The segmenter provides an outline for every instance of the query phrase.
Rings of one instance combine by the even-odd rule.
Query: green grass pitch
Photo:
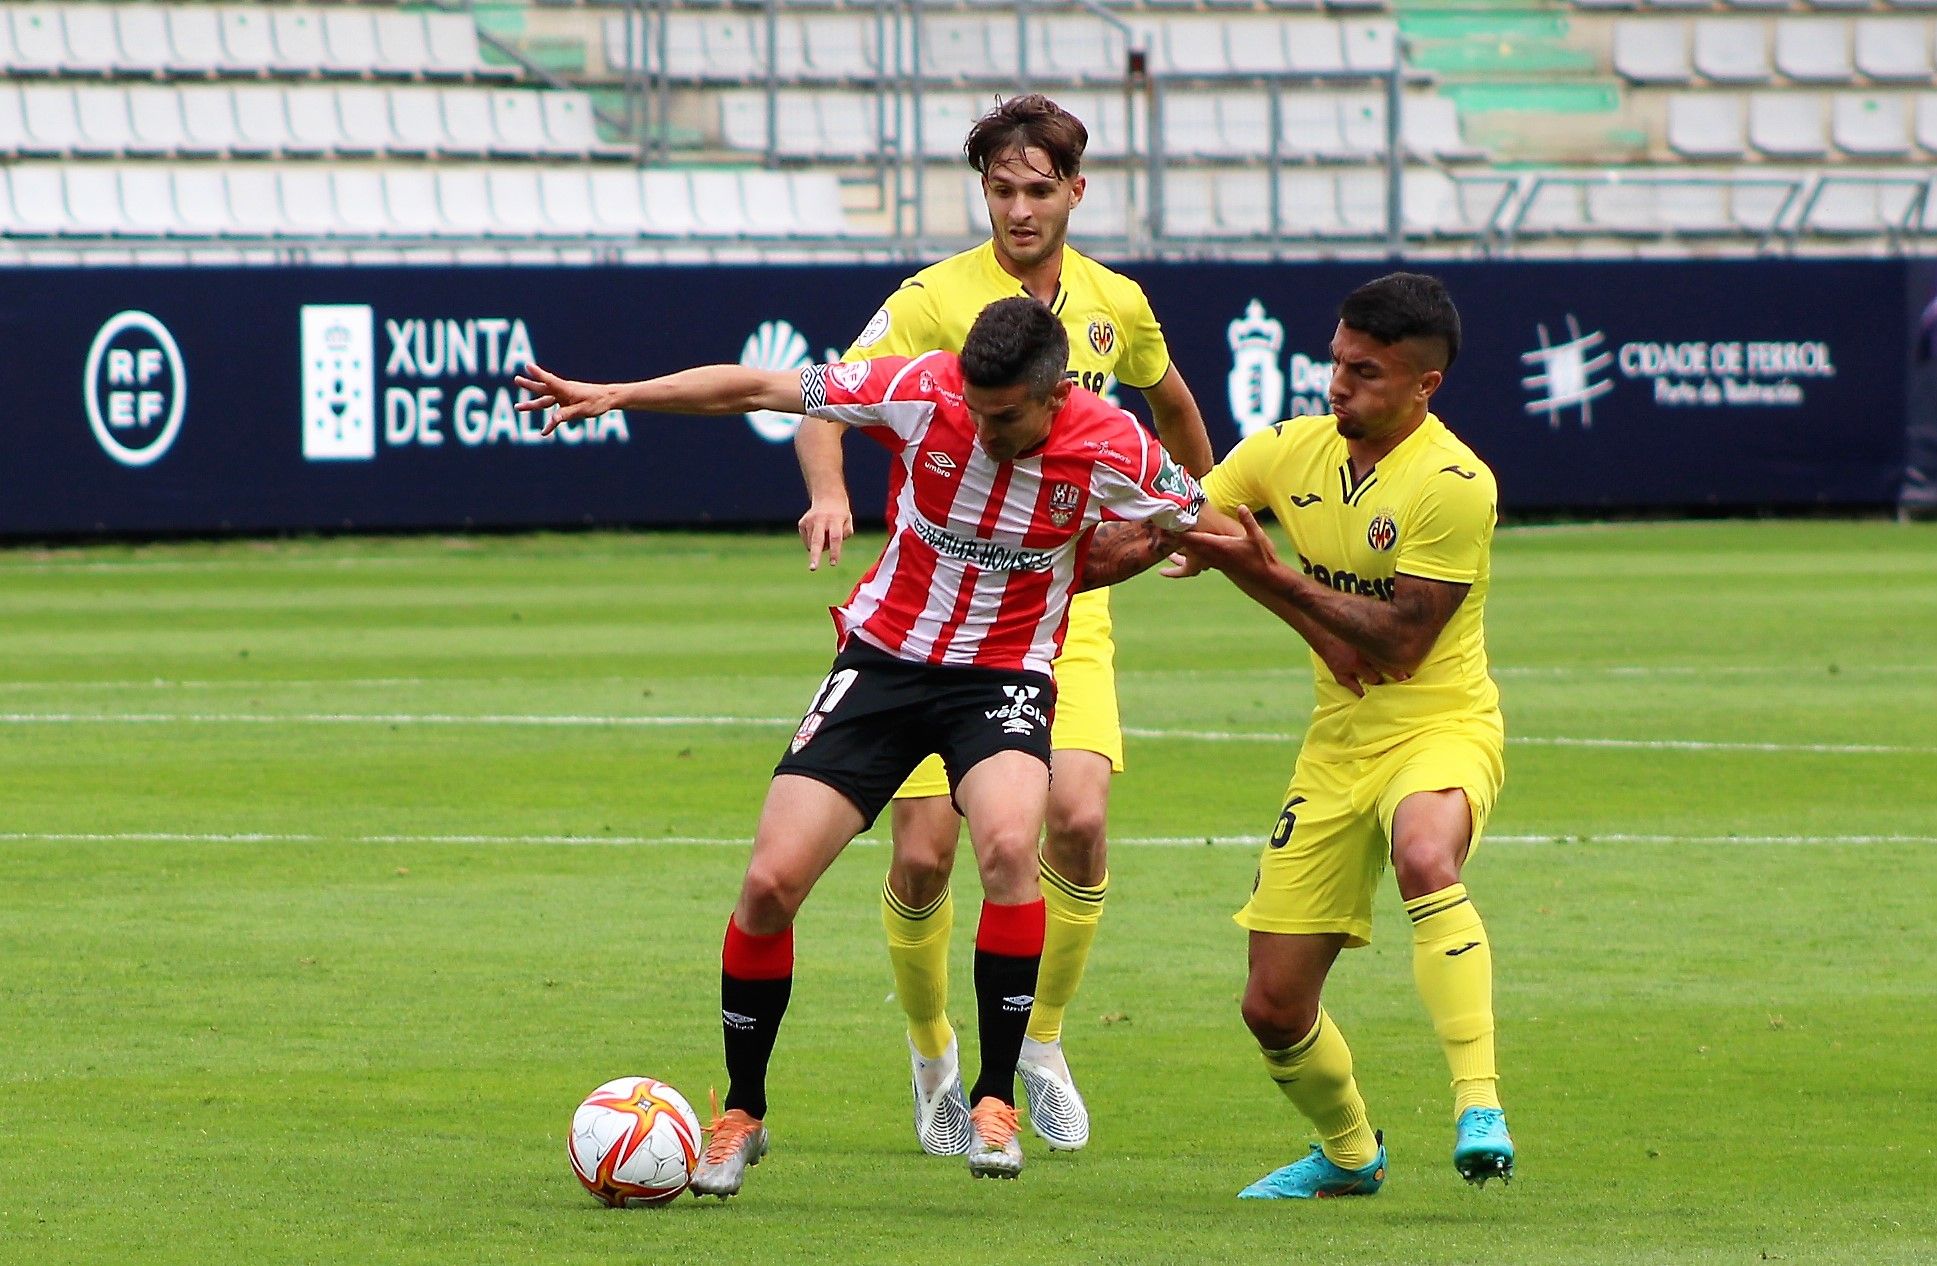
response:
[[[1114,796],[1111,906],[1066,1041],[1096,1120],[1088,1151],[1051,1156],[1031,1136],[1022,1180],[989,1184],[913,1147],[901,1035],[875,909],[886,848],[864,838],[833,869],[801,917],[797,988],[774,1068],[774,1151],[739,1199],[623,1213],[598,1209],[570,1177],[562,1140],[576,1101],[608,1077],[650,1072],[703,1102],[719,1070],[717,947],[769,770],[832,652],[826,613],[871,554],[858,539],[838,572],[809,575],[790,537],[620,534],[0,550],[0,1263],[701,1263],[705,1262],[1918,1263],[1937,1254],[1937,530],[1885,523],[1686,523],[1506,530],[1497,543],[1489,635],[1512,735],[1506,791],[1468,878],[1495,940],[1503,1089],[1521,1156],[1518,1181],[1474,1192],[1452,1174],[1445,1067],[1411,986],[1406,923],[1388,884],[1373,948],[1345,957],[1329,992],[1394,1169],[1376,1200],[1240,1205],[1235,1190],[1303,1149],[1306,1131],[1264,1076],[1236,1012],[1245,942],[1232,921],[1288,773],[1311,685],[1294,637],[1216,579],[1133,581],[1115,600],[1130,766]],[[967,967],[975,881],[961,868],[954,1011],[972,1023]]]

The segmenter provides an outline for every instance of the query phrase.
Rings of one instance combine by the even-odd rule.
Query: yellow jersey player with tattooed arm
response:
[[[1086,188],[1080,169],[1088,132],[1077,118],[1039,94],[1004,101],[973,125],[963,149],[980,177],[993,233],[989,242],[923,269],[890,296],[846,353],[847,361],[961,348],[966,333],[988,303],[1024,294],[1042,301],[1066,328],[1070,350],[1067,377],[1089,391],[1102,392],[1113,378],[1144,393],[1163,447],[1193,476],[1208,470],[1213,455],[1198,407],[1174,364],[1149,303],[1135,282],[1095,263],[1066,244],[1068,220]],[[1106,820],[1111,777],[1123,767],[1107,589],[1080,594],[1070,608],[1068,635],[1054,668],[1059,696],[1052,739],[1054,771],[1039,870],[1047,910],[1043,956],[1019,1067],[1033,1128],[1055,1150],[1078,1150],[1089,1140],[1089,1113],[1062,1054],[1062,1018],[1080,983],[1107,891]],[[930,1154],[959,1154],[969,1135],[957,1047],[947,1015],[947,957],[953,914],[948,885],[961,823],[939,758],[930,758],[897,793],[892,809],[893,856],[881,899],[897,998],[906,1012],[918,1140]],[[841,425],[809,417],[795,440],[812,505],[799,524],[813,567],[825,550],[834,561],[853,525],[842,474]]]
[[[1246,537],[1183,541],[1174,576],[1213,566],[1307,638],[1319,668],[1316,705],[1278,821],[1262,854],[1252,895],[1236,920],[1250,932],[1249,977],[1241,1008],[1272,1077],[1321,1137],[1309,1153],[1240,1192],[1246,1198],[1300,1198],[1372,1194],[1383,1184],[1387,1165],[1383,1137],[1370,1129],[1344,1037],[1319,1000],[1339,950],[1369,943],[1373,892],[1389,859],[1412,925],[1414,978],[1450,1066],[1455,1118],[1454,1166],[1470,1182],[1512,1177],[1514,1151],[1497,1092],[1489,939],[1460,876],[1503,784],[1504,733],[1497,689],[1489,673],[1482,626],[1498,497],[1493,473],[1428,408],[1461,342],[1458,313],[1438,280],[1398,272],[1362,286],[1345,299],[1333,339],[1332,416],[1292,418],[1244,439],[1203,481],[1211,505],[1244,521]],[[1122,524],[1092,547],[1132,571],[1164,548],[1158,534]],[[1269,506],[1291,539],[1297,563],[1281,562],[1249,511]],[[1138,540],[1145,552],[1130,559],[1121,543]]]

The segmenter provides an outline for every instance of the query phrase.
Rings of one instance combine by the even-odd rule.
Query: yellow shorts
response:
[[[1389,858],[1392,821],[1399,803],[1413,793],[1459,788],[1465,793],[1472,816],[1472,849],[1476,849],[1504,779],[1502,730],[1481,723],[1422,734],[1372,758],[1340,759],[1308,748],[1300,755],[1279,821],[1262,855],[1250,901],[1233,917],[1245,929],[1274,933],[1345,933],[1348,947],[1361,947],[1371,940],[1373,895]]]
[[[1114,773],[1124,770],[1122,738],[1114,675],[1114,647],[1107,589],[1079,592],[1071,602],[1069,625],[1062,651],[1052,666],[1058,694],[1051,736],[1052,750],[1074,749],[1094,752],[1109,757]],[[896,793],[894,799],[948,796],[951,792],[941,758],[932,755],[921,763]]]

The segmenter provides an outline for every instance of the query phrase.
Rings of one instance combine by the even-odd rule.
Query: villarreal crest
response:
[[[1099,318],[1089,322],[1087,334],[1090,346],[1100,356],[1110,356],[1116,341],[1116,332],[1113,324],[1107,320]]]

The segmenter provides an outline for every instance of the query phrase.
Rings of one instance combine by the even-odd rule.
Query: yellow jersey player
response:
[[[1170,357],[1159,324],[1138,284],[1088,259],[1066,244],[1068,219],[1085,192],[1080,168],[1088,134],[1081,121],[1039,94],[1002,102],[972,126],[963,151],[980,178],[993,232],[989,242],[923,269],[888,297],[845,354],[848,360],[961,348],[964,336],[986,304],[1024,294],[1046,303],[1069,333],[1069,379],[1100,394],[1113,378],[1144,393],[1163,445],[1194,476],[1210,468],[1212,452],[1198,407]],[[1080,594],[1070,608],[1068,635],[1054,670],[1059,694],[1052,739],[1054,773],[1039,870],[1047,917],[1040,970],[1019,1066],[1034,1130],[1055,1150],[1078,1150],[1089,1140],[1089,1116],[1061,1050],[1062,1019],[1081,979],[1107,890],[1105,825],[1111,776],[1123,768],[1107,589]],[[948,944],[953,920],[948,884],[960,828],[941,761],[930,757],[897,793],[892,812],[893,858],[881,901],[898,998],[907,1015],[918,1140],[930,1154],[959,1154],[969,1138],[956,1041],[946,1013]],[[812,504],[799,525],[814,567],[824,549],[834,561],[853,526],[842,476],[839,424],[808,418],[795,440]]]
[[[1339,951],[1370,941],[1372,895],[1389,857],[1412,924],[1414,977],[1450,1066],[1456,1127],[1454,1165],[1471,1182],[1512,1175],[1514,1153],[1497,1093],[1489,938],[1460,877],[1503,782],[1503,722],[1485,651],[1483,618],[1498,497],[1493,473],[1428,408],[1460,345],[1459,314],[1436,278],[1398,272],[1360,287],[1344,301],[1332,343],[1331,415],[1287,420],[1243,440],[1204,481],[1211,504],[1246,521],[1247,537],[1188,540],[1176,575],[1212,565],[1305,636],[1315,655],[1317,702],[1277,824],[1264,848],[1250,900],[1235,918],[1250,932],[1249,979],[1241,1008],[1272,1077],[1321,1137],[1310,1153],[1244,1189],[1247,1198],[1302,1198],[1375,1193],[1387,1172],[1383,1138],[1369,1127],[1345,1039],[1320,1004],[1320,990]],[[1289,535],[1297,562],[1281,562],[1248,510],[1269,506]],[[1146,537],[1150,556],[1160,544],[1153,533],[1116,529],[1118,541]]]

